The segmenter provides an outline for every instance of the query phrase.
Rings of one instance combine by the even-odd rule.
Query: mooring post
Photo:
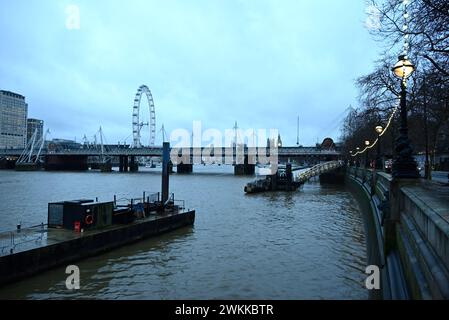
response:
[[[278,172],[277,172],[271,176],[271,191],[273,191],[277,190],[277,184]]]
[[[289,163],[286,165],[287,183],[287,191],[291,191],[292,189],[292,184],[293,176],[292,169],[292,165],[293,164]]]
[[[162,195],[162,204],[164,204],[167,202],[169,195],[169,170],[168,165],[169,167],[170,153],[170,143],[164,141],[163,146],[163,156],[162,161],[163,159],[162,168],[162,191],[161,189]]]

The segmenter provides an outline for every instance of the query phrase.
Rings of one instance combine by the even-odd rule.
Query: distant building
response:
[[[277,145],[280,149],[283,145],[282,140],[280,134],[278,134]]]
[[[0,148],[24,148],[26,144],[27,134],[27,116],[28,106],[25,101],[25,97],[14,92],[0,90]]]
[[[273,139],[268,138],[267,141],[267,146],[265,147],[269,148],[273,147],[278,148],[282,148],[283,145],[282,140],[280,135],[279,133],[277,138],[271,138]]]
[[[28,118],[27,121],[27,142],[30,141],[35,131],[37,130],[37,135],[35,140],[36,142],[40,140],[42,138],[43,134],[44,122],[43,120]]]
[[[321,146],[322,149],[329,150],[335,150],[336,146],[336,145],[333,140],[334,139],[329,138],[325,138],[322,143]]]

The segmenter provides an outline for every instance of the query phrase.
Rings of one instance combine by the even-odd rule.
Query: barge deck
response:
[[[114,225],[98,230],[86,231],[81,233],[63,229],[56,229],[38,226],[32,228],[2,233],[0,237],[0,243],[6,244],[10,241],[10,245],[3,246],[0,255],[0,285],[16,281],[43,271],[102,253],[118,247],[177,229],[193,225],[195,218],[195,210],[185,210],[180,212],[155,215],[135,221],[125,225]]]

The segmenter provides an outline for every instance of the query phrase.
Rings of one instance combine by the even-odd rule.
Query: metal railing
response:
[[[132,207],[139,204],[152,203],[159,203],[163,200],[160,192],[150,192],[144,191],[141,197],[123,198],[118,198],[114,195],[114,207],[117,208],[121,207],[124,208],[128,207]],[[185,200],[175,199],[174,193],[170,193],[166,204],[172,204],[182,210],[185,209]]]
[[[295,180],[295,181],[300,183],[304,183],[311,179],[312,178],[328,172],[332,171],[341,167],[344,165],[344,161],[332,161],[330,162],[322,163],[314,166],[310,168],[305,171],[298,174]]]
[[[21,228],[13,231],[0,232],[0,255],[9,254],[13,253],[17,249],[24,246],[28,244],[35,243],[39,244],[43,242],[42,241],[47,239],[47,225],[42,223],[42,224],[25,228]]]

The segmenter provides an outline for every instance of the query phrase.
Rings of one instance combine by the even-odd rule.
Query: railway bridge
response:
[[[191,173],[194,164],[214,164],[233,165],[237,174],[254,174],[255,166],[259,164],[273,164],[291,162],[302,164],[313,165],[325,161],[341,160],[341,152],[335,148],[309,147],[252,148],[243,146],[239,147],[172,147],[170,151],[172,164],[177,168],[177,173]],[[118,165],[120,172],[137,171],[139,158],[162,157],[162,147],[138,147],[132,148],[128,146],[112,145],[105,145],[101,147],[92,148],[66,149],[52,150],[48,148],[41,148],[39,156],[45,170],[89,170],[89,159],[102,159]],[[0,153],[0,158],[12,168],[25,149],[2,149]]]

